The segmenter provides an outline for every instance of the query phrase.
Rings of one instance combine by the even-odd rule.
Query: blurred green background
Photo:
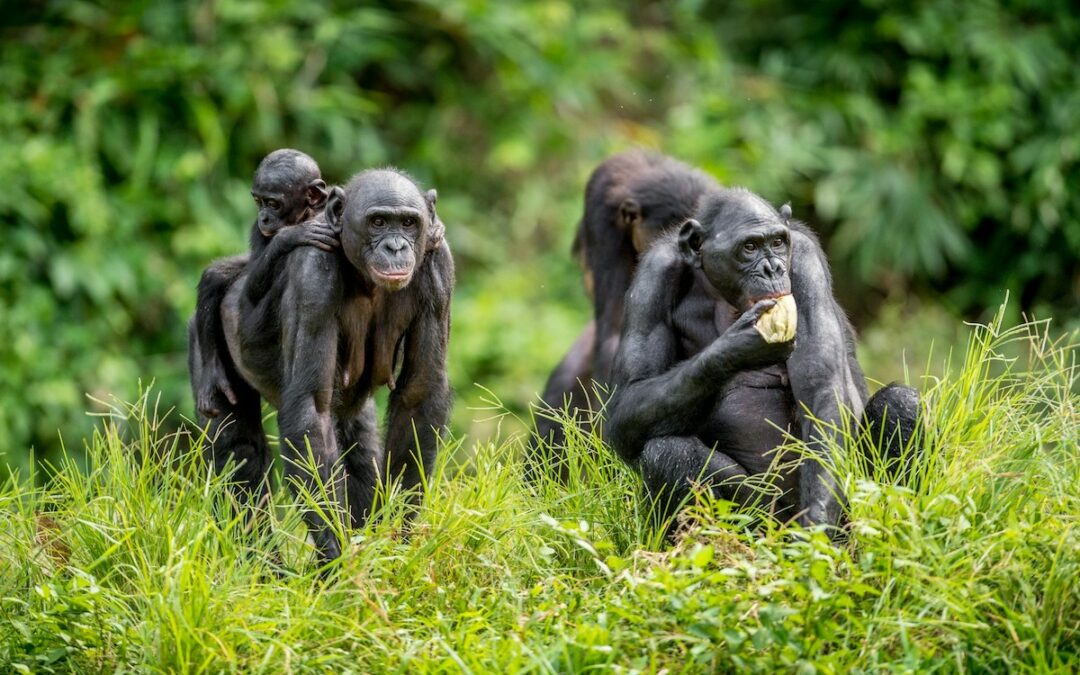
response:
[[[1010,292],[1010,309],[1076,326],[1080,291],[1080,18],[1070,2],[835,1],[678,2],[425,0],[365,3],[282,0],[195,0],[183,2],[4,2],[0,20],[0,452],[11,467],[27,466],[32,447],[40,459],[80,448],[100,399],[135,399],[140,382],[155,381],[164,407],[192,410],[185,369],[185,322],[193,311],[197,276],[212,258],[241,251],[255,210],[248,193],[256,162],[271,149],[288,145],[312,153],[333,183],[364,167],[394,164],[441,191],[439,206],[458,265],[450,368],[457,395],[454,428],[476,439],[493,430],[481,383],[510,410],[522,414],[591,312],[569,249],[589,171],[612,152],[638,145],[660,149],[792,208],[824,236],[842,300],[863,334],[862,360],[870,378],[918,377],[932,348],[940,355],[962,335],[962,319],[984,319]]]

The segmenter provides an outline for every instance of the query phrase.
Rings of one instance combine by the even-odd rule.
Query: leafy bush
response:
[[[86,397],[133,396],[139,378],[154,379],[166,400],[190,411],[184,363],[184,323],[193,310],[195,281],[209,259],[244,249],[250,174],[263,154],[282,145],[309,150],[334,182],[363,167],[394,162],[440,190],[440,207],[460,267],[451,373],[461,397],[455,425],[468,429],[474,381],[513,397],[508,405],[520,412],[589,313],[576,268],[566,255],[588,170],[610,152],[634,144],[657,146],[703,166],[725,181],[747,184],[829,232],[834,260],[850,307],[864,310],[878,301],[851,288],[943,290],[954,308],[974,314],[1012,288],[1023,310],[1048,306],[1075,314],[1075,252],[1080,249],[1079,198],[1066,187],[1077,184],[1079,75],[1071,60],[1080,22],[1067,4],[925,2],[909,9],[876,4],[764,2],[710,6],[695,0],[635,5],[538,0],[511,3],[420,0],[364,3],[232,0],[167,3],[29,3],[5,12],[0,29],[5,51],[0,66],[0,218],[7,234],[0,261],[0,447],[8,464],[26,466],[30,445],[46,456],[59,448],[58,428],[77,440],[89,429]]]

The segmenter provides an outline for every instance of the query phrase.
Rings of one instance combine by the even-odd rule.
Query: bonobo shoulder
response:
[[[637,308],[647,307],[653,310],[659,310],[673,300],[683,274],[687,271],[688,267],[678,248],[677,234],[672,233],[663,236],[652,245],[641,259],[626,298],[627,309],[632,312]]]
[[[286,257],[280,273],[288,276],[288,284],[296,288],[305,304],[322,304],[333,305],[340,292],[341,286],[340,266],[348,264],[337,251],[331,252],[304,245],[293,250]]]
[[[641,258],[635,280],[646,279],[659,276],[664,277],[680,273],[687,267],[679,250],[677,233],[669,233],[658,239],[646,252]]]

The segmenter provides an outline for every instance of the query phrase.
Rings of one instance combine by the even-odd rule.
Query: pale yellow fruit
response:
[[[793,296],[789,294],[779,297],[775,305],[761,315],[754,326],[767,343],[778,343],[791,341],[796,336],[797,322],[797,308]]]

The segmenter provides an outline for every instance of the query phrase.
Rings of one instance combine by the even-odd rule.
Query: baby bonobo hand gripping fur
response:
[[[257,303],[268,289],[284,255],[298,246],[313,246],[329,252],[338,246],[337,237],[322,218],[328,192],[317,163],[305,153],[291,149],[280,149],[272,152],[261,161],[254,175],[251,193],[258,210],[257,218],[250,229],[248,254],[219,259],[204,271],[198,286],[196,314],[189,328],[189,342],[198,345],[198,349],[189,350],[189,371],[192,375],[192,387],[198,413],[205,418],[217,417],[226,405],[237,405],[237,395],[234,391],[236,375],[225,349],[221,325],[221,302],[231,285],[247,270],[245,292],[252,303]]]

